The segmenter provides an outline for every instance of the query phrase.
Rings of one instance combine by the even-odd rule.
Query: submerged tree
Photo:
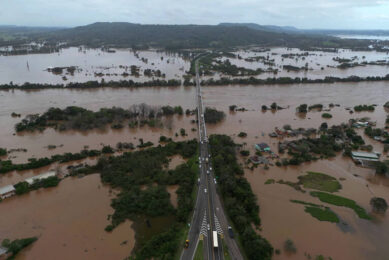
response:
[[[382,198],[378,197],[373,197],[370,201],[370,205],[372,206],[373,212],[382,214],[385,213],[388,207],[386,200]]]

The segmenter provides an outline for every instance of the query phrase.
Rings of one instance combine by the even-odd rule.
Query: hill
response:
[[[169,49],[206,48],[220,48],[253,45],[268,46],[281,46],[305,48],[319,47],[332,48],[366,48],[368,45],[368,41],[351,40],[344,40],[334,37],[318,35],[295,33],[293,27],[280,27],[268,26],[263,29],[252,23],[250,26],[237,24],[203,25],[146,25],[120,22],[110,23],[98,23],[34,35],[36,40],[45,40],[52,43],[59,42],[66,42],[71,46],[85,45],[91,47],[131,47],[144,48],[153,47]]]

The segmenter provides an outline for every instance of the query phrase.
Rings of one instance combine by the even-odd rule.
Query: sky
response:
[[[389,29],[389,0],[191,0],[107,0],[0,0],[0,25],[46,26],[61,26],[70,27],[84,25],[96,22],[127,22],[147,24],[217,24],[221,22],[248,22],[266,25],[293,26],[303,29]]]

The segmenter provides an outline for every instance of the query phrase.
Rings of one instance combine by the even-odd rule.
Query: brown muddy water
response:
[[[72,82],[84,82],[92,80],[100,81],[103,79],[107,81],[132,80],[138,82],[151,80],[154,78],[144,76],[144,69],[160,70],[165,75],[165,79],[182,79],[190,67],[190,62],[173,53],[159,52],[155,50],[133,52],[128,49],[116,49],[114,53],[103,52],[99,49],[73,48],[62,49],[59,53],[9,56],[0,56],[0,84],[7,84],[11,82],[18,84],[22,84],[26,82],[36,83],[65,84]],[[381,61],[389,62],[389,54],[385,52],[359,52],[341,49],[337,53],[314,51],[310,51],[307,57],[282,58],[281,54],[300,54],[305,52],[298,49],[277,48],[277,47],[265,52],[256,52],[252,50],[240,50],[233,53],[243,58],[228,58],[234,65],[252,69],[260,68],[264,70],[271,68],[280,71],[276,74],[266,72],[257,76],[258,78],[279,77],[306,77],[312,79],[323,78],[327,76],[346,77],[354,75],[363,76],[384,76],[389,73],[389,66],[371,65],[342,69],[335,68],[340,63],[333,60],[333,58],[349,58],[357,57],[352,61],[359,63]],[[72,75],[64,70],[62,74],[56,74],[46,71],[51,67],[68,67],[74,65],[78,68]],[[262,61],[248,62],[243,59],[257,56],[269,57],[269,60],[274,60],[274,66],[265,65]],[[282,65],[290,65],[300,67],[308,66],[308,71],[303,70],[298,72],[283,70]],[[130,68],[131,64],[140,67],[139,76],[132,76]],[[217,73],[211,77],[220,78],[221,74]],[[224,56],[221,60],[228,59]]]
[[[337,178],[346,178],[341,182],[343,187],[339,194],[354,200],[370,212],[369,200],[374,196],[380,196],[389,201],[388,180],[374,176],[374,171],[357,167],[350,160],[340,157],[330,160],[325,160],[294,167],[283,168],[271,167],[268,171],[260,167],[253,171],[246,169],[245,174],[258,198],[262,223],[262,233],[272,244],[276,248],[282,249],[283,242],[289,238],[295,242],[297,249],[297,255],[288,256],[282,253],[273,259],[305,259],[304,254],[330,256],[334,259],[385,259],[389,252],[385,242],[389,239],[389,220],[387,216],[377,218],[372,221],[360,220],[350,209],[330,206],[347,225],[346,227],[324,222],[320,222],[304,212],[304,206],[289,202],[290,199],[298,199],[319,204],[324,204],[306,194],[300,193],[288,186],[279,184],[263,185],[268,178],[296,181],[298,176],[309,170],[321,171]],[[370,117],[379,127],[383,127],[387,112],[381,107],[389,98],[389,84],[384,82],[370,83],[359,83],[303,85],[246,86],[204,87],[203,92],[205,106],[215,107],[226,112],[227,116],[222,123],[208,126],[208,134],[217,133],[230,135],[237,143],[246,143],[246,147],[253,155],[255,143],[266,142],[277,152],[277,139],[270,139],[267,134],[275,129],[289,123],[293,128],[302,127],[319,127],[324,120],[330,125],[342,123],[352,118]],[[174,137],[182,126],[190,136],[184,138],[195,138],[198,134],[189,130],[196,125],[189,123],[195,117],[177,116],[168,119],[164,128],[148,128],[96,131],[85,133],[73,131],[62,133],[49,129],[41,133],[25,133],[21,135],[13,135],[13,125],[21,119],[10,117],[12,112],[21,113],[22,117],[31,113],[42,113],[52,106],[63,108],[70,105],[76,105],[96,110],[102,107],[120,106],[126,108],[133,104],[145,103],[155,105],[180,105],[191,110],[195,105],[195,88],[148,88],[136,89],[62,90],[56,89],[36,91],[0,91],[0,147],[15,148],[27,148],[28,152],[12,154],[16,161],[23,161],[32,156],[39,157],[66,152],[78,152],[86,145],[91,148],[101,148],[101,143],[113,145],[120,141],[131,141],[137,144],[139,138],[156,143],[162,134],[175,140],[183,140],[184,136]],[[74,195],[65,192],[70,189],[77,194],[84,191],[86,178],[79,179],[67,179],[59,184],[59,188],[34,192],[24,197],[15,197],[0,204],[0,211],[6,210],[6,215],[1,223],[0,234],[4,234],[12,238],[34,235],[32,227],[26,229],[21,223],[26,219],[30,219],[42,215],[42,222],[35,222],[42,226],[52,224],[51,219],[44,216],[51,207],[55,209],[65,206],[63,199]],[[122,226],[126,226],[126,235],[133,236],[128,224],[123,224],[112,234],[105,233],[104,228],[107,223],[106,216],[113,212],[109,205],[110,196],[107,190],[99,200],[92,198],[103,189],[97,177],[84,203],[91,201],[91,208],[96,202],[97,213],[93,215],[102,219],[99,226],[90,227],[91,234],[105,234],[104,243],[91,246],[75,246],[76,259],[85,259],[83,254],[92,253],[94,247],[106,254],[114,253],[110,246],[117,246],[121,249],[127,246],[126,253],[130,252],[130,242],[121,248],[120,243],[128,239],[112,237]],[[311,104],[322,103],[327,108],[330,102],[341,106],[331,109],[332,119],[326,120],[321,118],[322,112],[309,112],[304,119],[295,114],[295,107],[303,103]],[[350,114],[345,108],[360,104],[377,104],[376,111]],[[36,256],[44,257],[46,252],[39,245],[41,239],[24,254],[29,260]],[[75,206],[62,211],[63,218],[73,219],[75,214],[81,214],[85,211]],[[273,101],[286,109],[275,112],[268,111],[264,113],[260,111],[262,105],[270,105]],[[229,113],[228,106],[233,104],[247,108],[246,112]],[[0,176],[1,183],[11,183],[13,176],[21,173]],[[43,148],[50,144],[65,145],[53,150]],[[55,232],[60,228],[53,224],[44,231]],[[77,230],[78,226],[73,222],[68,224],[68,230]],[[382,151],[382,145],[374,141],[369,141],[378,150]],[[249,135],[243,139],[236,136],[242,130]],[[89,220],[85,217],[76,222],[90,224]],[[42,203],[43,199],[50,200],[54,204]],[[169,193],[174,194],[173,187],[168,187]],[[172,159],[172,164],[178,163],[179,159]],[[67,233],[59,238],[68,239]],[[39,200],[29,199],[40,195]],[[43,204],[48,206],[40,209]]]
[[[121,224],[111,233],[107,233],[104,229],[109,223],[106,216],[114,212],[110,205],[110,201],[114,194],[110,193],[110,188],[101,184],[99,175],[95,174],[80,178],[67,178],[60,183],[58,187],[30,192],[26,195],[18,196],[5,200],[0,205],[0,238],[14,239],[32,236],[38,236],[38,241],[18,255],[17,259],[122,259],[129,255],[134,245],[135,235],[130,221]]]
[[[117,49],[115,53],[104,52],[99,49],[80,49],[72,47],[73,48],[63,49],[58,53],[44,54],[37,54],[10,56],[0,56],[0,84],[7,84],[11,82],[18,84],[22,84],[26,82],[37,83],[48,83],[52,84],[74,82],[83,82],[91,80],[96,80],[100,81],[103,77],[105,81],[116,80],[131,79],[135,81],[143,81],[150,80],[153,78],[143,76],[144,69],[161,70],[165,75],[167,79],[180,78],[190,66],[190,64],[177,55],[163,52],[149,51],[140,51],[135,53],[128,49]],[[48,67],[69,67],[75,66],[82,71],[76,70],[73,75],[64,72],[61,74],[57,75],[47,71]],[[133,65],[141,67],[139,77],[131,76],[122,76],[123,72],[131,74],[131,70],[125,68]],[[103,73],[105,76],[95,76],[95,73]],[[66,82],[61,78],[66,75]]]

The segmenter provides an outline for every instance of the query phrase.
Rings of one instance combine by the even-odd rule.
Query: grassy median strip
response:
[[[229,251],[224,239],[221,239],[222,241],[223,248],[224,260],[232,260],[231,255],[230,257]]]
[[[203,251],[203,240],[199,240],[199,242],[195,253],[194,260],[202,260],[204,259],[203,254],[204,254]]]
[[[314,192],[310,192],[311,196],[319,198],[322,202],[328,203],[333,205],[346,207],[352,209],[360,218],[365,219],[371,219],[371,218],[364,209],[360,206],[354,201],[350,199],[343,197],[323,192],[322,192],[312,191]]]

